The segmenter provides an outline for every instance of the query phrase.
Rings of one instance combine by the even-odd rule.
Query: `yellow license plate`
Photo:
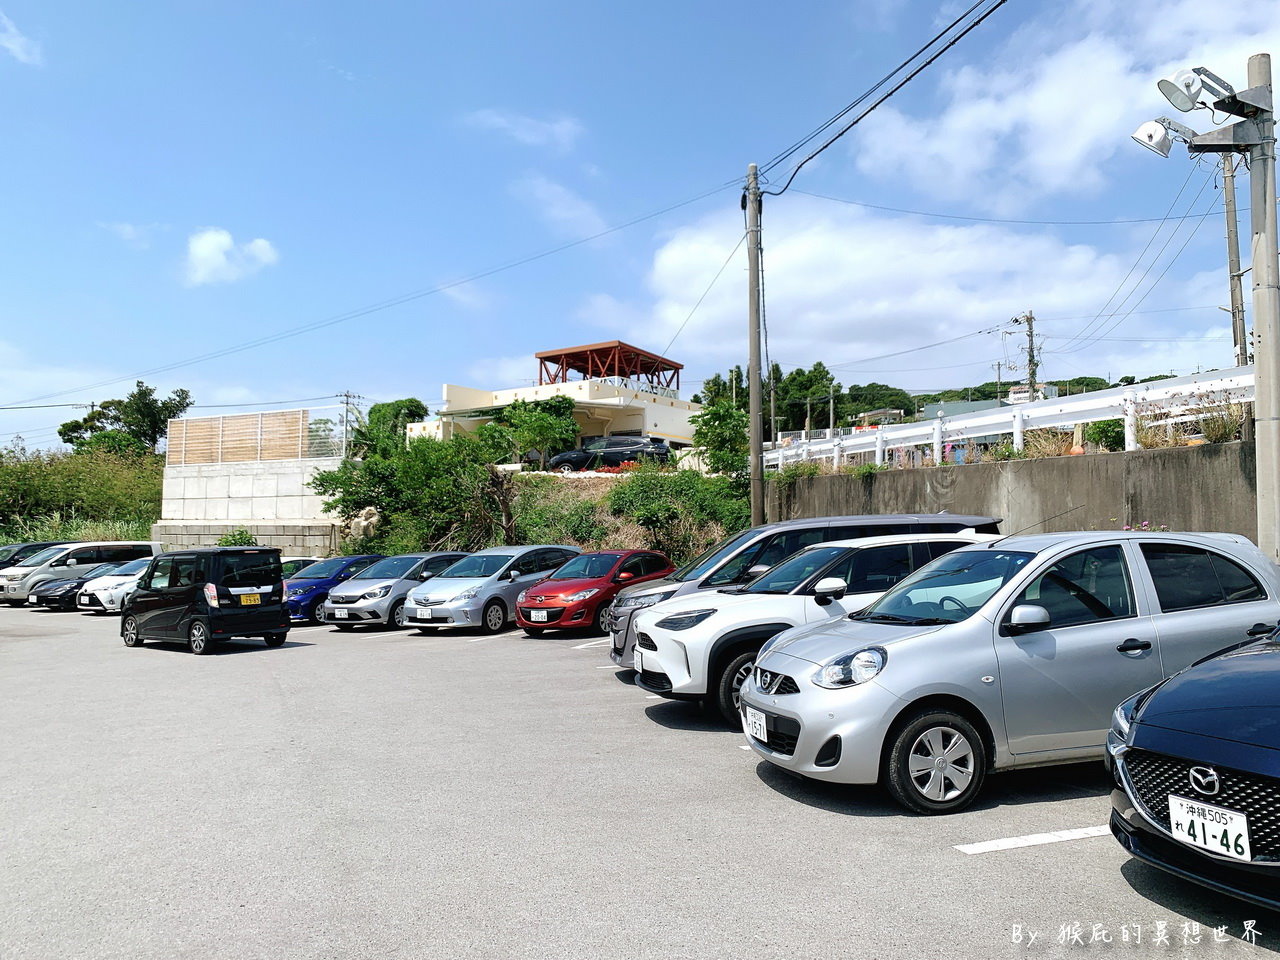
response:
[[[243,606],[254,605],[260,605],[261,601],[260,595],[255,593],[253,594],[249,594],[241,595],[240,599]]]

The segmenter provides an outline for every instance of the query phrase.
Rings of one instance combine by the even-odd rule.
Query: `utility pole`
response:
[[[836,426],[835,421],[835,409],[834,380],[829,385],[829,428],[831,432],[830,436],[834,439]]]
[[[1242,275],[1240,271],[1240,258],[1234,177],[1235,163],[1231,154],[1224,154],[1222,159],[1223,171],[1223,188],[1226,216],[1226,234],[1228,258],[1232,327],[1236,366],[1242,366],[1248,363],[1248,347],[1242,289]]]
[[[806,439],[809,439],[809,434],[812,428],[811,413],[812,397],[806,397],[805,402],[806,407],[805,426]]]
[[[760,281],[761,231],[761,197],[756,163],[748,166],[746,190],[743,199],[746,208],[749,285],[748,337],[749,461],[749,476],[751,521],[753,527],[764,523],[763,451],[761,413],[761,306]]]
[[[1029,401],[1036,401],[1036,396],[1038,373],[1038,362],[1034,330],[1035,319],[1032,310],[1014,319],[1014,323],[1025,325],[1027,334],[1026,360],[1027,378],[1029,393]]]
[[[770,374],[770,433],[771,441],[776,445],[778,438],[776,408],[776,383],[771,369]]]
[[[1002,375],[1003,361],[998,361],[994,364],[994,368],[997,375],[997,401],[1001,400],[1002,388]]]

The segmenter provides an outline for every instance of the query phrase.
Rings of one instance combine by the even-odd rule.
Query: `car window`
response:
[[[916,571],[892,588],[855,618],[898,623],[936,622],[943,623],[959,622],[968,619],[1004,585],[1034,559],[1035,553],[984,549],[955,551]]]
[[[151,572],[149,579],[149,589],[159,590],[167,588],[173,568],[174,557],[162,557],[157,560]]]
[[[553,555],[553,551],[543,549],[530,552],[520,557],[514,566],[521,575],[528,575],[552,569],[559,565]]]
[[[1161,611],[1168,612],[1225,604],[1266,599],[1266,590],[1248,571],[1230,559],[1205,549],[1177,544],[1142,543],[1140,547],[1155,586]]]
[[[121,565],[114,571],[112,575],[119,576],[134,575],[139,573],[146,569],[150,562],[150,557],[142,557],[130,561]]]
[[[71,551],[64,559],[65,564],[74,561],[78,565],[83,565],[95,562],[101,559],[101,548],[95,547],[81,548]]]
[[[801,552],[776,565],[745,588],[745,592],[753,594],[786,594],[790,593],[819,571],[844,557],[849,552],[849,548],[835,547],[816,547]],[[840,573],[833,572],[828,575],[840,577]]]
[[[196,582],[197,557],[193,556],[178,556],[173,559],[172,572],[169,579],[168,586],[175,588],[191,586]]]
[[[642,575],[646,576],[658,573],[667,569],[670,565],[669,561],[664,557],[659,556],[655,554],[647,554],[642,557]]]
[[[845,579],[848,593],[854,594],[886,591],[912,572],[910,544],[888,544],[862,549],[854,549],[823,576]]]
[[[552,579],[557,580],[588,579],[596,579],[606,576],[617,562],[618,558],[616,554],[591,553],[578,555],[564,563],[556,570]],[[627,569],[624,563],[623,569]]]
[[[739,548],[756,536],[754,528],[730,537],[710,548],[696,558],[677,570],[671,575],[671,579],[678,581],[686,581],[699,579]]]
[[[373,557],[369,558],[363,558],[351,564],[347,572],[349,577],[353,578],[368,567],[382,558]]]
[[[358,571],[356,579],[401,579],[409,576],[414,569],[420,562],[420,558],[409,556],[396,556],[382,559]]]
[[[285,578],[277,554],[269,552],[260,553],[226,554],[222,556],[221,586],[229,587],[258,587],[275,585]]]
[[[968,545],[963,541],[954,540],[950,541],[931,541],[918,544],[925,549],[928,559],[932,560],[945,555],[963,546]]]
[[[880,536],[899,535],[915,531],[916,524],[850,524],[848,525],[834,526],[829,528],[831,535],[828,539],[837,540],[861,538]]]
[[[27,557],[14,566],[21,567],[37,567],[45,565],[55,558],[62,554],[64,547],[50,547],[39,551]]]
[[[771,567],[786,559],[805,547],[830,540],[829,528],[810,528],[779,533],[767,539],[754,549],[744,551],[706,579],[707,585],[724,585],[744,580],[752,567],[762,565]]]
[[[151,551],[149,547],[135,544],[133,545],[107,546],[100,548],[100,558],[107,562],[122,562],[150,555]]]
[[[281,567],[282,578],[287,579],[314,562],[309,559],[297,559],[282,562]]]
[[[629,573],[638,578],[644,575],[646,568],[645,555],[633,555],[625,560],[619,567],[619,573],[625,572]]]
[[[438,575],[438,579],[455,579],[486,578],[500,572],[512,559],[512,555],[485,554],[465,557],[452,564]]]
[[[1014,601],[1013,606],[1028,604],[1041,606],[1049,612],[1051,629],[1132,616],[1134,609],[1131,581],[1121,546],[1104,546],[1081,551],[1055,562],[1042,574],[1031,582]]]
[[[607,439],[603,438],[599,438],[597,439],[585,442],[582,447],[583,451],[600,451],[605,449],[607,445]]]
[[[311,563],[295,573],[292,579],[303,580],[311,579],[320,580],[335,577],[343,568],[347,562],[345,557],[335,557]]]
[[[423,566],[423,574],[436,575],[446,569],[460,558],[456,556],[446,556],[428,559]]]

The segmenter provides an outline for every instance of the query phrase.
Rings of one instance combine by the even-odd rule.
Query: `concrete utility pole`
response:
[[[776,444],[778,439],[776,408],[776,386],[771,369],[770,374],[770,437],[772,442]]]
[[[806,439],[809,439],[812,428],[812,417],[811,415],[812,397],[806,397],[805,402],[806,408],[805,421],[805,425],[804,429],[806,434]]]
[[[1028,341],[1027,348],[1027,365],[1029,396],[1029,401],[1035,401],[1038,377],[1038,361],[1036,350],[1034,327],[1035,318],[1033,312],[1028,311],[1021,320],[1026,324]]]
[[[994,364],[994,368],[997,375],[997,400],[1001,400],[1002,388],[1002,377],[1003,361],[998,361]]]
[[[1242,366],[1248,363],[1248,345],[1242,289],[1242,275],[1240,269],[1240,256],[1234,178],[1234,159],[1231,154],[1224,154],[1222,159],[1223,169],[1223,188],[1225,207],[1231,314],[1236,366]]]
[[[829,428],[832,436],[834,439],[836,426],[835,421],[835,409],[834,380],[829,386]]]
[[[749,282],[748,338],[749,458],[749,475],[751,522],[754,527],[764,523],[763,449],[761,415],[761,306],[760,283],[761,227],[761,195],[759,187],[757,165],[753,163],[748,166],[746,190],[743,199],[746,209]]]
[[[1271,59],[1269,54],[1252,55],[1248,64],[1248,87],[1265,90],[1267,103],[1253,116],[1258,142],[1250,148],[1251,224],[1251,268],[1255,338],[1255,418],[1259,546],[1270,559],[1280,558],[1280,377],[1280,354],[1276,339],[1280,331],[1280,265],[1277,254],[1277,212],[1275,132]]]

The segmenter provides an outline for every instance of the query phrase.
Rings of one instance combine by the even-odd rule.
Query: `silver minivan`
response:
[[[495,547],[473,553],[448,567],[432,579],[409,592],[405,607],[406,624],[425,632],[444,627],[478,627],[489,633],[499,633],[515,618],[516,598],[523,589],[542,579],[568,560],[582,552],[578,547],[559,545],[535,545],[516,547]]]
[[[960,810],[976,798],[989,771],[1101,758],[1115,705],[1211,653],[1271,629],[1280,617],[1280,573],[1249,540],[1232,534],[1083,532],[1010,537],[950,552],[907,577],[862,612],[781,632],[761,649],[752,678],[740,690],[744,730],[750,747],[766,761],[806,777],[849,784],[881,783],[905,808],[927,814]]]
[[[12,606],[22,606],[26,604],[35,587],[48,580],[64,579],[75,574],[75,568],[86,568],[104,563],[122,563],[143,557],[150,557],[162,551],[160,542],[116,541],[112,542],[78,542],[49,547],[0,572],[0,599]]]

